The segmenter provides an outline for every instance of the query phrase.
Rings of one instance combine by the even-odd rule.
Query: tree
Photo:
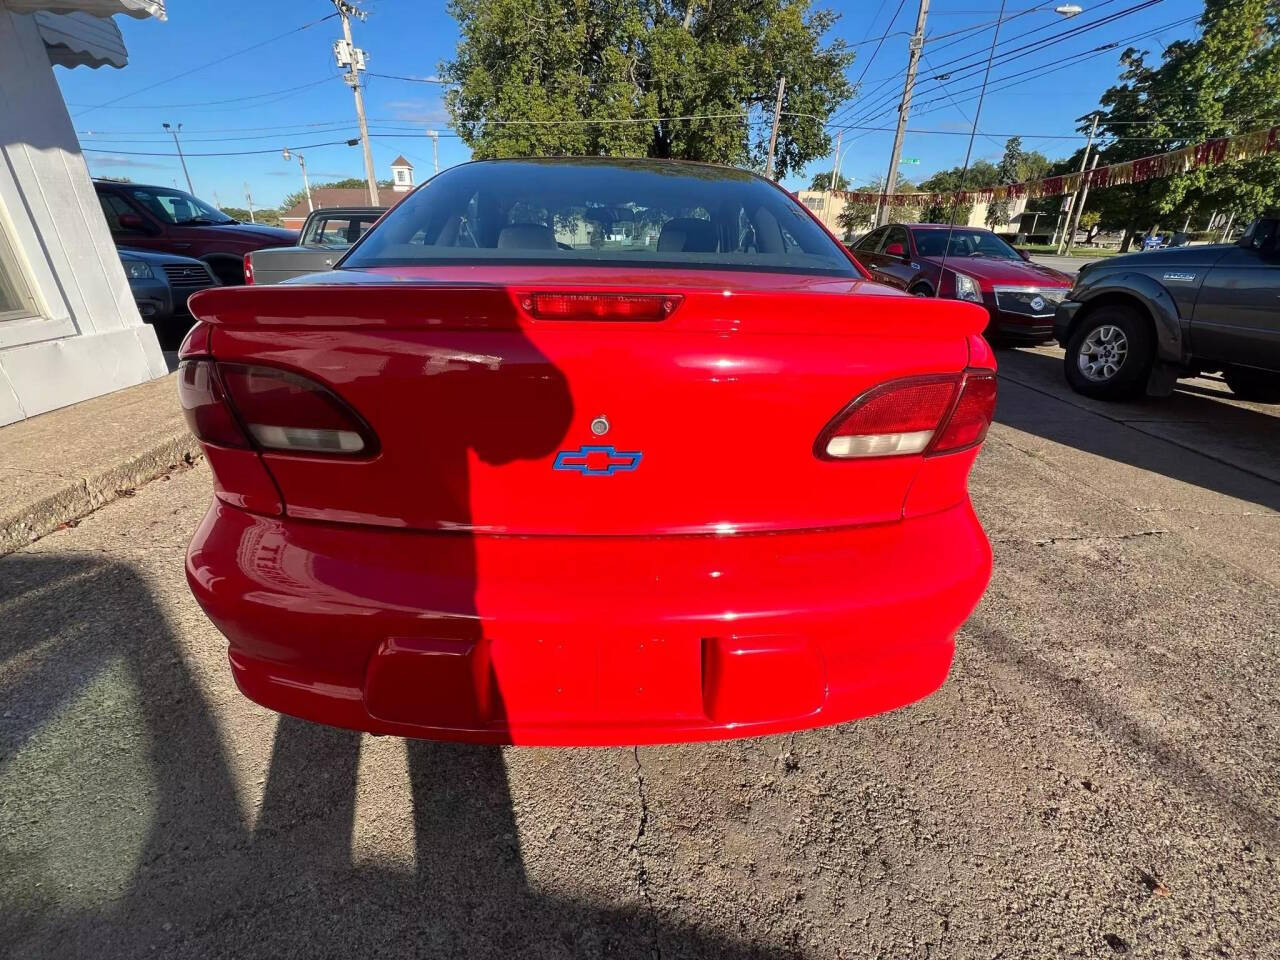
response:
[[[866,232],[873,224],[878,205],[874,200],[870,202],[846,202],[836,221],[844,236],[850,237]],[[914,220],[917,215],[918,207],[899,201],[890,201],[887,218],[888,222]],[[879,193],[883,188],[883,179],[878,179],[872,183],[862,188],[854,188],[861,193]],[[913,192],[916,188],[906,181],[899,181],[896,192]]]
[[[831,140],[822,126],[833,110],[851,94],[846,72],[854,57],[841,40],[824,40],[837,18],[831,11],[810,9],[810,0],[754,0],[753,4],[683,0],[449,0],[461,37],[455,58],[440,65],[440,73],[454,85],[444,97],[454,125],[476,158],[545,155],[605,155],[680,158],[763,168],[779,77],[786,77],[786,91],[774,165],[779,178],[830,152]]]
[[[1084,228],[1087,233],[1086,242],[1091,244],[1101,224],[1101,214],[1095,210],[1087,210],[1081,213],[1079,220],[1079,227]]]
[[[1273,118],[1280,109],[1280,10],[1274,0],[1206,0],[1198,39],[1170,44],[1157,66],[1147,63],[1148,53],[1131,47],[1121,55],[1122,81],[1101,96],[1099,131],[1113,141],[1101,150],[1100,163],[1115,163],[1181,148],[1203,140],[1239,133],[1265,124],[1252,118]],[[1100,213],[1104,224],[1124,226],[1126,250],[1133,236],[1163,218],[1179,221],[1193,214],[1204,216],[1215,210],[1247,220],[1280,201],[1280,155],[1271,155],[1205,167],[1168,177],[1091,192],[1090,202]],[[1092,117],[1081,118],[1082,128]]]
[[[985,160],[978,160],[971,164],[967,172],[960,167],[940,171],[921,183],[920,188],[924,192],[951,194],[961,190],[974,189],[990,186],[996,182],[998,175],[996,166]],[[921,212],[921,222],[967,224],[972,213],[973,202],[955,204],[952,200],[943,203],[926,206]]]
[[[255,209],[252,219],[253,222],[270,225],[279,225],[281,220],[279,211],[271,208]],[[233,218],[246,223],[251,222],[251,217],[247,208],[224,206],[221,211]]]
[[[1008,185],[1021,182],[1024,174],[1028,167],[1028,154],[1022,149],[1021,138],[1015,136],[1007,140],[1002,158],[996,170],[995,185]],[[991,229],[1008,224],[1010,217],[1010,205],[1008,200],[994,200],[989,204],[985,219],[986,225]]]
[[[818,191],[827,191],[831,189],[832,174],[828,170],[817,174],[812,178],[810,189]],[[849,186],[848,180],[842,173],[837,176],[835,190],[842,191],[848,190]]]

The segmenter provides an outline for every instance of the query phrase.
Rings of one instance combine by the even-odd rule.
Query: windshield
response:
[[[128,187],[127,192],[131,199],[158,219],[171,224],[204,223],[232,223],[237,222],[220,211],[189,194],[176,189],[149,187]]]
[[[549,263],[744,269],[859,276],[846,254],[787,193],[753,175],[728,168],[656,161],[532,161],[483,161],[457,166],[434,178],[388,213],[340,264],[346,268],[456,263]]]
[[[950,231],[950,244],[948,249],[948,229],[929,229],[912,231],[918,253],[922,257],[941,257],[947,247],[946,257],[950,258],[981,256],[1001,259],[1020,260],[1020,255],[1008,243],[989,231],[970,229],[955,229]]]

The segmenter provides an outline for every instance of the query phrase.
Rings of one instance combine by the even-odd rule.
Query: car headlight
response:
[[[138,279],[151,278],[154,276],[149,264],[139,260],[122,259],[121,262],[127,277],[131,279]]]
[[[956,299],[979,303],[983,300],[977,280],[967,275],[957,272],[953,275],[955,276]]]

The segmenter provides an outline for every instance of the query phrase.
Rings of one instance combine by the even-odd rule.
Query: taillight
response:
[[[834,459],[868,458],[918,454],[931,455],[956,452],[980,443],[984,437],[994,412],[996,389],[994,373],[976,370],[957,374],[908,378],[883,384],[863,394],[838,415],[820,434],[815,449],[819,457]]]
[[[324,385],[298,374],[272,367],[201,360],[184,361],[180,366],[179,395],[192,432],[202,441],[227,447],[255,447],[273,451],[358,456],[370,456],[377,452],[376,436],[359,415]]]
[[[191,431],[199,440],[220,446],[245,449],[250,445],[225,398],[225,394],[218,379],[213,360],[188,360],[180,363],[178,382],[179,399]]]
[[[243,273],[245,285],[253,285],[254,281],[251,254],[247,253],[243,257]]]
[[[521,306],[537,319],[552,320],[608,320],[650,322],[662,320],[671,315],[680,304],[683,297],[676,295],[571,293],[532,293],[521,297]]]

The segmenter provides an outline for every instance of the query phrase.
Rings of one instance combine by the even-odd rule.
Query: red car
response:
[[[854,256],[880,281],[919,296],[952,298],[983,304],[989,315],[987,335],[1001,341],[1034,344],[1052,340],[1055,310],[1073,284],[1071,275],[1031,262],[1026,255],[989,230],[940,224],[891,224],[869,233],[853,247]]]
[[[215,498],[188,551],[187,578],[202,607],[229,640],[232,673],[247,697],[281,712],[356,730],[415,737],[520,744],[622,744],[747,736],[834,723],[890,709],[928,695],[946,678],[955,634],[987,586],[992,554],[967,496],[967,475],[986,433],[995,401],[994,358],[980,334],[987,316],[974,305],[909,298],[869,282],[845,250],[782,188],[745,172],[683,162],[594,160],[477,161],[442,172],[388,213],[331,272],[278,285],[209,290],[191,301],[199,322],[181,350],[180,397],[214,474]]]

